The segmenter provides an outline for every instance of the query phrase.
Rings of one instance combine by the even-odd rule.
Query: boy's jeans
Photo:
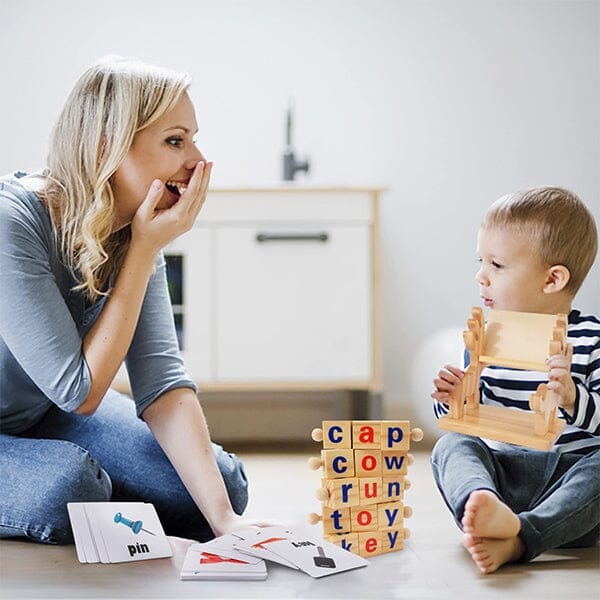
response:
[[[214,536],[208,524],[188,493],[182,482],[145,423],[136,417],[133,401],[113,391],[109,391],[96,412],[88,417],[64,412],[53,407],[40,423],[20,436],[0,434],[0,537],[26,537],[39,542],[63,544],[73,543],[73,538],[66,506],[67,502],[122,500],[150,502],[154,504],[166,534],[205,542]],[[240,515],[248,504],[247,482],[241,462],[214,443],[213,449],[235,511]]]
[[[465,505],[472,491],[482,489],[491,490],[519,517],[521,524],[520,536],[525,546],[525,553],[521,560],[528,561],[549,549],[560,547],[584,547],[593,545],[598,540],[600,529],[600,451],[585,455],[544,452],[512,446],[502,450],[492,450],[479,438],[449,433],[439,439],[432,453],[431,463],[438,488],[460,527]]]

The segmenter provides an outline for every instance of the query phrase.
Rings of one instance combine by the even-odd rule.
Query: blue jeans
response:
[[[17,436],[0,433],[0,537],[26,537],[38,542],[60,544],[74,543],[66,506],[67,502],[107,501],[142,501],[154,504],[166,534],[203,541],[213,538],[214,534],[146,424],[137,418],[133,402],[127,397],[110,390],[93,416],[84,416],[64,412],[54,406],[36,426]],[[232,454],[213,443],[214,453],[235,511],[241,515],[248,502],[247,482],[242,463]]]
[[[460,528],[465,505],[472,491],[484,489],[492,491],[519,517],[521,528],[519,536],[526,547],[521,561],[529,561],[550,548],[594,546],[600,536],[600,451],[585,455],[544,452],[518,447],[502,450],[491,449],[479,438],[449,433],[439,439],[433,450],[431,461],[435,480],[443,498]]]

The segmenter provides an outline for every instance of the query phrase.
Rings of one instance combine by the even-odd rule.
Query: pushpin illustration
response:
[[[114,515],[114,523],[121,523],[128,527],[130,527],[135,534],[137,534],[141,531],[143,531],[154,536],[155,534],[149,530],[142,528],[143,524],[142,520],[132,521],[123,516],[122,513],[119,512]]]

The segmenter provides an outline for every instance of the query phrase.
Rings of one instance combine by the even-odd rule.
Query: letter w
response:
[[[402,468],[405,456],[384,456],[386,467],[389,470],[396,469],[400,470]]]

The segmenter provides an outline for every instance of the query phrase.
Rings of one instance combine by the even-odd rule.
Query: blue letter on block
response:
[[[353,484],[351,483],[345,483],[341,485],[342,501],[346,504],[349,500],[349,493],[353,486]]]
[[[351,551],[352,546],[352,542],[350,540],[350,542],[345,538],[344,537],[341,541],[341,545],[342,549],[349,551]]]
[[[396,543],[396,541],[398,537],[399,531],[395,531],[391,532],[391,531],[386,532],[387,534],[390,545],[390,549],[393,549]]]
[[[342,530],[342,527],[340,523],[340,519],[342,515],[339,510],[336,509],[330,516],[333,522],[333,525],[334,529]]]
[[[328,436],[329,440],[332,444],[336,444],[342,442],[344,438],[340,435],[336,437],[335,435],[336,433],[341,434],[344,432],[340,426],[331,426],[328,431]]]
[[[393,444],[401,442],[403,438],[403,433],[401,427],[388,427],[388,443],[387,448],[394,448]]]
[[[384,512],[388,522],[387,527],[391,527],[393,526],[397,516],[398,516],[399,509],[394,507],[393,511],[387,508],[383,510],[385,511]]]
[[[339,473],[343,473],[348,470],[346,466],[341,466],[337,463],[347,463],[347,459],[343,456],[336,456],[332,461],[332,468],[334,472]]]
[[[385,466],[386,464],[386,469],[390,471],[394,469],[401,470],[404,462],[404,456],[384,456]]]
[[[387,497],[390,498],[397,497],[401,497],[402,494],[401,483],[400,481],[388,481],[387,493]]]

